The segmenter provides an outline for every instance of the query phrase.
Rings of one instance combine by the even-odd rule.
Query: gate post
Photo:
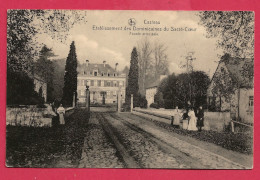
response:
[[[234,123],[231,119],[231,130],[233,134],[234,132]]]
[[[89,86],[86,86],[86,108],[89,113],[90,111],[90,95]]]
[[[72,107],[75,108],[75,92],[73,92],[73,102]]]
[[[131,113],[133,110],[133,94],[131,94]]]
[[[122,100],[121,91],[121,86],[119,86],[118,94],[117,98],[118,106],[118,112],[121,112],[121,108],[122,104],[121,106],[122,103],[121,98]]]

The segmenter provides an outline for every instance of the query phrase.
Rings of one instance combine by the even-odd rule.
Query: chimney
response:
[[[118,62],[117,64],[116,62],[115,67],[115,71],[117,71]]]
[[[103,64],[105,68],[106,61],[104,59]]]
[[[87,68],[89,64],[89,60],[86,60],[86,66]]]

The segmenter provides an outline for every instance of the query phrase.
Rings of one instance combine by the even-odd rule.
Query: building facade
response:
[[[95,104],[112,104],[118,102],[118,96],[121,96],[121,103],[124,103],[125,99],[126,80],[126,76],[124,73],[117,71],[117,63],[113,69],[108,63],[107,65],[105,60],[103,64],[99,64],[89,63],[89,60],[86,60],[86,63],[78,66],[78,72],[77,93],[78,101],[79,105],[84,105],[86,102],[86,86],[89,86],[90,94],[90,103]]]
[[[245,59],[239,58],[227,57],[226,59],[222,59],[219,63],[217,68],[213,76],[207,92],[208,103],[208,107],[209,111],[230,112],[230,116],[232,119],[239,118],[244,122],[249,123],[253,123],[254,96],[254,89],[253,78],[249,78],[242,73],[244,68],[249,67],[253,68],[253,59]],[[247,71],[253,71],[253,69],[247,69]]]
[[[163,79],[167,77],[167,75],[160,75],[160,78],[156,81],[153,82],[146,87],[146,91],[145,95],[147,102],[147,107],[150,107],[151,104],[154,103],[154,96],[156,95],[157,91],[157,89]]]

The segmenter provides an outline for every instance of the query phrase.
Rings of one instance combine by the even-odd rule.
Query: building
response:
[[[118,95],[121,95],[121,100],[123,104],[125,101],[126,77],[125,74],[118,71],[117,69],[118,63],[115,64],[115,68],[113,68],[108,64],[104,60],[103,64],[98,64],[90,63],[89,60],[86,60],[86,63],[78,66],[78,80],[77,85],[78,103],[82,105],[86,104],[86,86],[89,86],[90,94],[90,102],[93,104],[108,104],[117,103]]]
[[[151,83],[152,84],[147,85],[146,90],[146,94],[145,94],[147,102],[147,107],[150,107],[151,104],[154,103],[154,97],[157,92],[157,89],[163,79],[167,77],[167,75],[161,75],[159,79],[158,80]]]
[[[207,92],[208,104],[208,109],[211,111],[221,111],[230,112],[231,119],[240,118],[244,122],[249,123],[253,123],[254,95],[254,91],[253,74],[251,78],[248,74],[248,72],[253,72],[253,59],[249,59],[235,58],[229,56],[223,57],[225,57],[221,59],[215,72],[213,76]]]

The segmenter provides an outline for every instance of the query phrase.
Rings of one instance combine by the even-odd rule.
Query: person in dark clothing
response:
[[[197,113],[197,123],[198,131],[200,132],[201,131],[203,126],[204,126],[204,111],[202,107],[203,106],[200,106]]]

